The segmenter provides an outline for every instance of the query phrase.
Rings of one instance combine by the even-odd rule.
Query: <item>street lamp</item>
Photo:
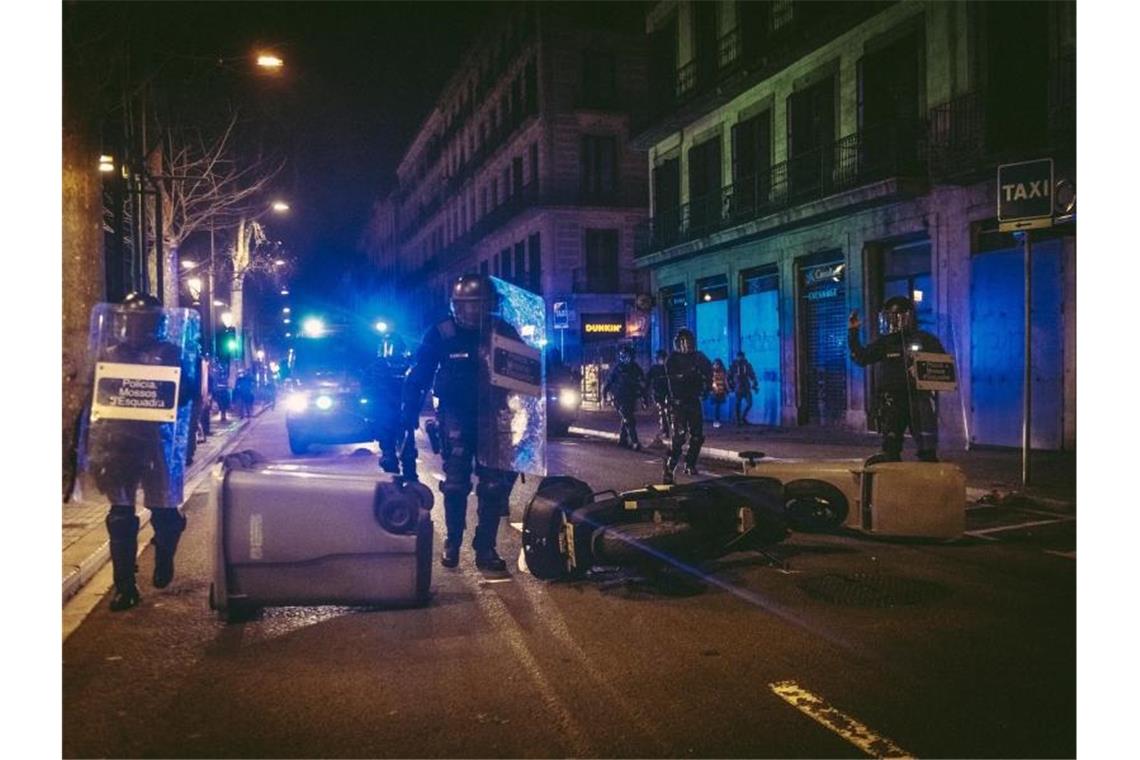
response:
[[[284,65],[284,61],[277,55],[270,53],[259,53],[256,59],[257,66],[264,69],[272,71],[278,71],[282,69]]]
[[[271,205],[272,210],[277,213],[285,213],[291,210],[289,204],[281,200],[275,200]]]
[[[221,313],[219,317],[223,324],[227,328],[232,327],[234,323],[234,317],[232,312],[227,310]]]
[[[99,164],[98,168],[101,173],[110,173],[115,171],[113,156],[104,154],[99,156]]]

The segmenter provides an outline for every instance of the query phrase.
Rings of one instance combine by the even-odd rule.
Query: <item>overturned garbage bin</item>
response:
[[[570,476],[546,477],[525,509],[523,520],[523,550],[528,570],[539,579],[552,580],[583,576],[593,565],[618,565],[708,560],[736,551],[761,549],[783,541],[789,533],[783,514],[782,483],[773,479],[738,476],[721,477],[683,485],[657,485],[619,493],[612,491],[595,492],[584,482]]]
[[[432,492],[424,485],[377,471],[364,474],[338,472],[310,465],[267,462],[252,451],[229,456],[214,468],[209,505],[215,540],[210,606],[230,622],[247,618],[261,608],[273,606],[314,605],[407,606],[426,603],[430,593],[432,544]]]

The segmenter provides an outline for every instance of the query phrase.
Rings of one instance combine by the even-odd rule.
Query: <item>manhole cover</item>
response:
[[[849,606],[876,608],[884,608],[922,604],[945,596],[947,591],[943,586],[929,581],[874,573],[856,573],[848,574],[830,574],[822,576],[803,578],[797,585],[808,595],[818,600]]]

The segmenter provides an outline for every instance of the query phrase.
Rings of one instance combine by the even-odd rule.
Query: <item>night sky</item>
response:
[[[223,57],[245,91],[234,100],[268,123],[260,128],[271,150],[286,158],[287,166],[278,179],[278,191],[293,205],[288,220],[268,219],[271,235],[281,238],[298,258],[301,266],[294,280],[296,296],[328,294],[344,268],[362,264],[358,244],[372,204],[392,187],[395,166],[492,4],[435,2],[200,2],[92,4],[105,10],[112,6],[129,29],[133,54],[160,60],[171,52],[180,56]],[[254,50],[271,48],[286,60],[285,74],[270,82],[245,69]]]

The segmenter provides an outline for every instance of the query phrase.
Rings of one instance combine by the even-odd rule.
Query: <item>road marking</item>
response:
[[[877,734],[862,723],[833,707],[824,700],[799,686],[795,681],[788,680],[769,684],[773,692],[798,710],[852,744],[871,757],[880,758],[913,758],[914,755],[904,750],[892,741]]]
[[[1045,550],[1045,553],[1069,559],[1076,560],[1076,550],[1069,551]]]
[[[1056,524],[1067,522],[1071,522],[1072,518],[1064,517],[1048,520],[1034,521],[971,531],[966,531],[965,535],[980,537],[985,537],[990,534],[1033,527]]]

